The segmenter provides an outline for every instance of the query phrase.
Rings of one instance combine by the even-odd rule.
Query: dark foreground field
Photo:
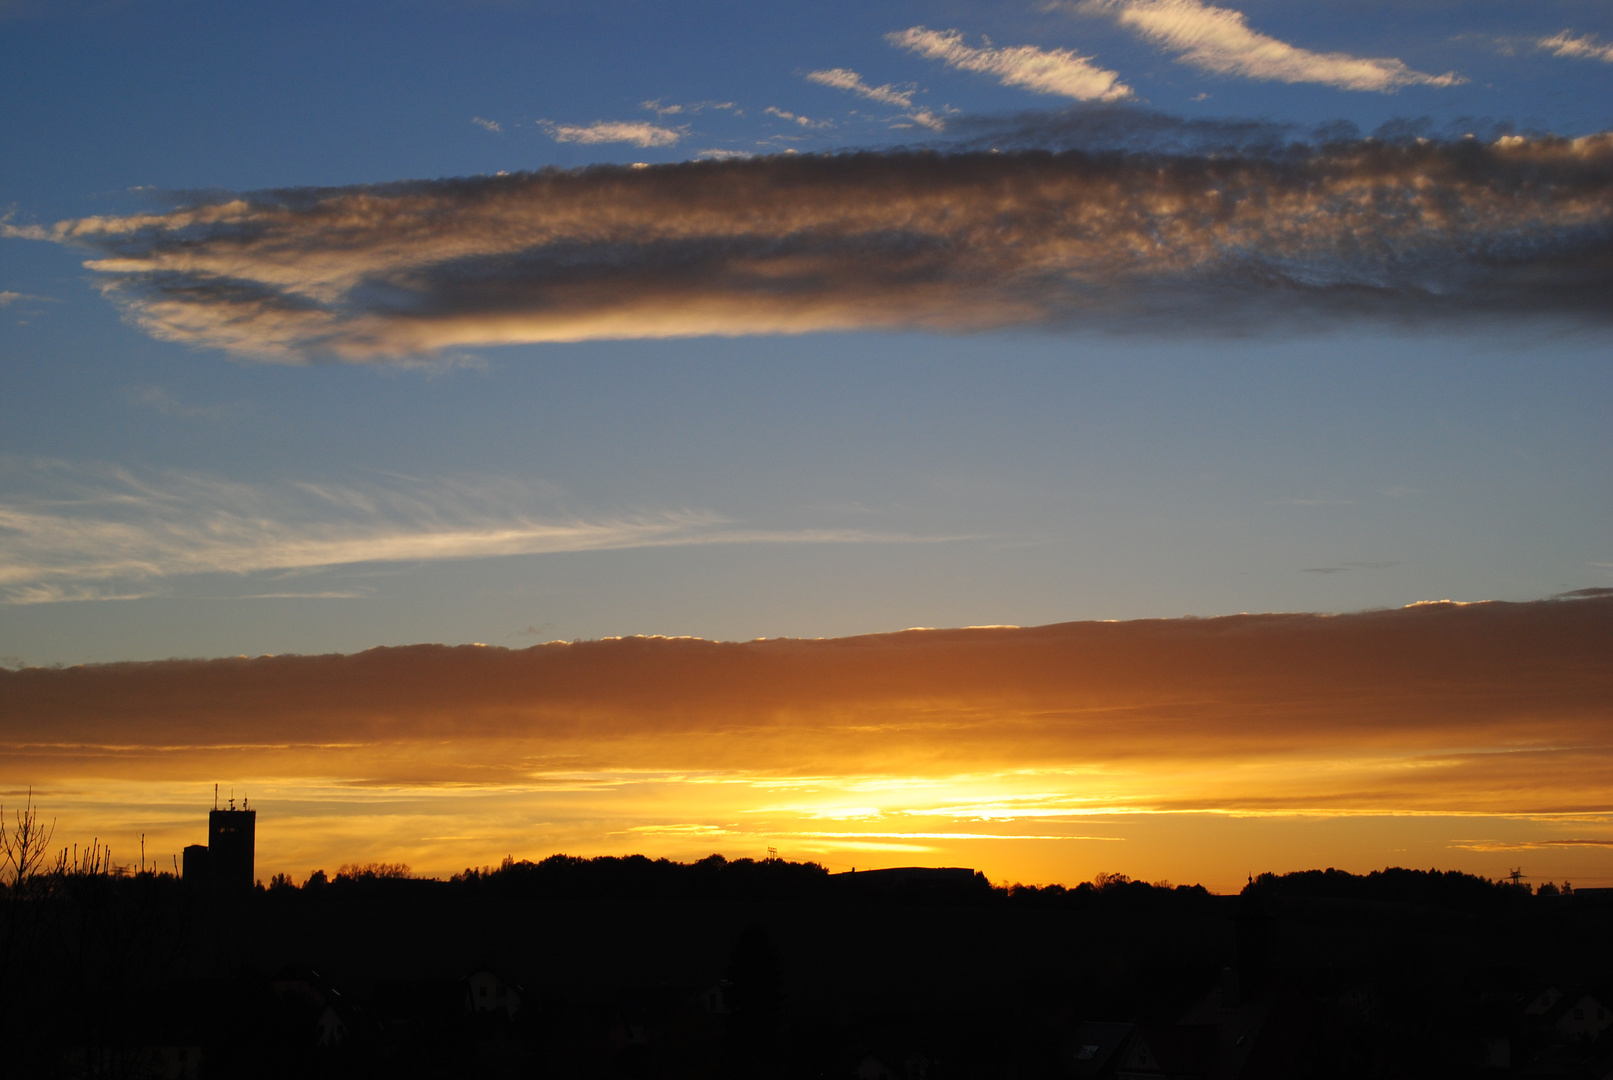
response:
[[[362,873],[223,896],[167,876],[55,873],[4,895],[0,945],[0,1068],[7,1076],[794,1077],[941,1079],[952,1077],[1395,1077],[1545,1075],[1597,1078],[1613,1073],[1613,904],[1594,891],[1552,896],[1461,875],[1394,870],[1361,877],[1330,871],[1262,878],[1232,897],[1116,879],[1072,889],[997,889],[970,871],[888,871],[831,876],[812,864],[711,860],[689,865],[634,859],[553,858],[436,882]]]

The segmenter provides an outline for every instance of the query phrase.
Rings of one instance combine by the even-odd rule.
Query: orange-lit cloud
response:
[[[1211,73],[1290,83],[1318,83],[1348,90],[1390,92],[1410,85],[1454,86],[1467,81],[1454,73],[1432,75],[1414,70],[1398,59],[1357,57],[1346,53],[1316,53],[1251,29],[1241,12],[1192,0],[1085,0],[1064,5],[1083,14],[1106,15],[1149,42],[1178,54],[1180,61]]]
[[[1576,35],[1567,29],[1557,34],[1539,39],[1537,43],[1538,48],[1547,50],[1560,57],[1600,60],[1609,63],[1613,63],[1613,43],[1604,42],[1588,34]]]
[[[919,26],[886,35],[890,43],[955,68],[995,76],[1003,85],[1019,87],[1037,93],[1084,101],[1118,101],[1134,96],[1131,88],[1119,80],[1118,73],[1098,66],[1089,58],[1063,49],[1046,50],[1033,46],[993,47],[989,43],[978,47],[969,46],[958,30],[937,31]]]
[[[1174,876],[1242,873],[1246,852],[1277,837],[1310,837],[1311,858],[1346,866],[1344,854],[1405,832],[1457,859],[1529,845],[1605,862],[1613,813],[1613,597],[1520,604],[1435,605],[1343,616],[1285,615],[905,633],[839,640],[727,642],[642,638],[542,645],[523,650],[421,646],[338,656],[185,661],[0,672],[0,782],[15,793],[27,784],[86,823],[97,810],[128,830],[133,806],[164,827],[221,777],[287,822],[265,850],[293,865],[384,855],[432,868],[550,850],[689,853],[784,843],[796,856],[865,850],[923,862],[950,857],[1029,879],[1098,858],[1110,868],[1151,864]]]
[[[1195,334],[1226,327],[1299,326],[1363,313],[1412,320],[1554,315],[1605,323],[1613,231],[1613,134],[1579,138],[1330,143],[1319,148],[1276,145],[1162,155],[1156,152],[805,155],[261,193],[155,213],[0,229],[87,248],[106,291],[158,337],[286,361],[393,358],[494,343],[907,327],[956,332],[1012,325],[1079,325]],[[1139,122],[1140,137],[1158,138],[1159,124]]]
[[[855,71],[843,68],[810,71],[806,76],[809,81],[853,93],[873,101],[907,110],[903,115],[903,123],[915,124],[938,132],[946,129],[944,120],[929,110],[915,107],[912,100],[916,87],[901,88],[888,84],[872,87]]]
[[[675,129],[640,121],[597,121],[588,125],[569,125],[543,121],[539,124],[557,142],[572,142],[590,145],[614,143],[626,143],[644,148],[658,147],[674,145],[687,133],[681,129]]]

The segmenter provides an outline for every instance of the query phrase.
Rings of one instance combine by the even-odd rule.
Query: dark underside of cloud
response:
[[[1113,110],[998,123],[964,139],[975,150],[875,152],[577,170],[200,198],[169,212],[64,222],[50,229],[16,230],[87,248],[109,294],[154,335],[266,358],[376,360],[496,343],[883,328],[957,332],[1017,326],[1186,334],[1294,329],[1358,317],[1444,324],[1539,316],[1604,326],[1613,316],[1613,136],[1457,139],[1328,137],[1312,143],[1285,142],[1273,124],[1179,121],[1134,111]]]
[[[1084,754],[1229,752],[1292,745],[1469,746],[1479,732],[1613,749],[1613,597],[1526,603],[1440,604],[1339,616],[1292,614],[908,632],[841,639],[727,643],[690,639],[636,638],[540,645],[521,650],[427,645],[376,649],[358,654],[148,662],[0,672],[0,747],[97,745],[168,746],[347,743],[356,740],[528,737],[602,739],[737,732],[866,729],[871,740],[924,740],[948,730],[967,743],[1066,741]]]

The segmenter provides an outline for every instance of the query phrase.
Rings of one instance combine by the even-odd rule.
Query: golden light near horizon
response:
[[[1613,883],[1613,731],[1608,728],[1613,599],[1441,607],[1334,617],[1286,616],[907,633],[841,641],[728,643],[642,639],[506,650],[422,648],[333,657],[187,662],[0,674],[7,802],[28,782],[65,839],[98,836],[126,858],[141,833],[151,854],[193,843],[215,778],[260,808],[259,872],[305,875],[351,862],[405,862],[427,875],[547,854],[760,857],[769,848],[838,869],[918,863],[975,866],[995,881],[1074,882],[1106,870],[1233,889],[1251,872],[1309,868],[1319,849],[1340,869],[1438,865],[1496,876],[1523,860],[1541,877]]]
[[[1164,810],[1105,804],[1043,791],[1014,796],[989,778],[967,777],[939,786],[956,801],[922,807],[885,799],[882,805],[849,806],[841,800],[866,795],[867,778],[815,778],[805,804],[778,805],[770,778],[625,776],[568,777],[569,785],[543,790],[485,787],[387,788],[266,776],[241,784],[260,811],[259,864],[262,876],[285,871],[297,879],[350,862],[407,862],[419,873],[442,877],[469,866],[496,864],[505,856],[538,859],[550,854],[642,854],[688,860],[716,852],[732,857],[760,857],[772,846],[791,859],[819,861],[833,869],[915,864],[972,865],[999,882],[1074,882],[1104,871],[1199,882],[1219,892],[1236,888],[1246,870],[1305,867],[1319,835],[1327,835],[1335,863],[1358,870],[1399,863],[1456,867],[1495,876],[1522,859],[1542,877],[1596,884],[1608,880],[1607,848],[1613,847],[1613,815],[1580,812],[1512,814],[1368,809]],[[160,864],[202,834],[210,789],[203,784],[97,783],[94,795],[65,786],[36,792],[36,800],[58,819],[58,839],[110,841],[121,860],[130,860],[144,834],[150,860]]]

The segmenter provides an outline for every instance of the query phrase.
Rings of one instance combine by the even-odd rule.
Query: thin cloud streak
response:
[[[327,590],[310,592],[281,592],[250,594],[237,597],[244,600],[283,599],[367,599],[373,597],[373,590]]]
[[[1094,65],[1091,59],[1063,49],[1045,50],[1034,46],[996,47],[967,45],[961,32],[956,30],[937,31],[918,26],[886,35],[890,43],[956,69],[991,75],[1004,85],[1022,88],[1035,93],[1063,97],[1078,101],[1120,101],[1134,96],[1131,88],[1121,82],[1117,73]]]
[[[1085,835],[1033,834],[1004,834],[953,832],[830,832],[806,830],[773,835],[837,839],[899,839],[1025,841],[1106,841],[1123,842],[1124,838]]]
[[[614,143],[626,143],[643,148],[672,146],[679,142],[685,134],[684,130],[670,128],[642,121],[598,121],[589,125],[570,125],[541,121],[540,125],[556,142],[592,145]]]
[[[86,249],[105,293],[153,336],[281,362],[407,360],[455,347],[546,341],[783,333],[876,328],[963,332],[1018,325],[1183,334],[1308,329],[1358,317],[1465,324],[1493,319],[1555,317],[1606,326],[1613,278],[1613,134],[1566,138],[1249,145],[1214,154],[1127,152],[794,155],[631,168],[607,167],[360,187],[271,191],[153,213],[0,229]],[[1171,134],[1144,123],[1148,138],[1209,139],[1211,131]],[[1101,127],[1126,122],[1111,109]]]
[[[272,490],[189,473],[146,478],[124,470],[86,471],[56,467],[49,491],[0,500],[0,605],[147,598],[151,588],[131,590],[128,583],[203,574],[244,575],[380,562],[415,562],[653,547],[773,543],[895,543],[936,541],[872,530],[755,528],[709,512],[669,511],[592,518],[538,510],[523,513],[510,508],[534,503],[534,493],[511,484],[456,481],[366,489],[305,483]],[[321,591],[313,597],[347,598],[351,591]],[[263,593],[254,598],[289,598],[302,593]]]
[[[936,132],[945,131],[945,121],[930,110],[914,107],[912,100],[915,88],[899,89],[889,83],[875,87],[865,82],[857,72],[844,68],[811,71],[805,76],[809,81],[854,93],[870,100],[904,109],[903,119]]]
[[[1453,842],[1451,846],[1472,851],[1487,852],[1535,851],[1552,848],[1595,848],[1613,847],[1613,838],[1546,839],[1502,840],[1465,840]]]
[[[1180,61],[1205,71],[1266,81],[1324,84],[1347,90],[1389,92],[1411,85],[1452,86],[1467,81],[1454,73],[1431,75],[1413,70],[1396,58],[1362,58],[1343,53],[1316,53],[1252,30],[1241,12],[1192,0],[1084,0],[1073,8],[1083,14],[1108,16],[1143,39],[1177,54]]]
[[[775,106],[770,106],[763,110],[765,115],[772,115],[788,122],[794,123],[804,128],[819,128],[830,126],[831,122],[821,120],[817,122],[806,116],[794,113]]]
[[[11,606],[89,602],[109,602],[148,599],[159,594],[154,591],[129,592],[125,590],[88,585],[63,585],[52,583],[28,583],[10,587],[0,592],[0,604]]]
[[[874,101],[906,109],[912,108],[913,89],[898,89],[889,83],[876,87],[865,82],[857,72],[843,68],[810,71],[805,77],[808,81],[851,92]]]
[[[1539,39],[1537,47],[1551,52],[1560,57],[1599,60],[1608,63],[1613,63],[1613,43],[1605,43],[1588,34],[1575,36],[1570,30],[1565,30],[1555,35]]]
[[[215,420],[223,418],[227,411],[225,407],[218,405],[195,405],[184,402],[164,388],[157,386],[135,386],[126,390],[130,405],[146,408],[166,416],[191,419],[197,418]]]

